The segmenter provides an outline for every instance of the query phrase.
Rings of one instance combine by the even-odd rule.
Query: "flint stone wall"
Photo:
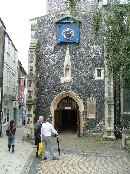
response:
[[[78,17],[81,22],[80,31],[80,44],[73,43],[69,44],[65,43],[61,44],[57,44],[56,37],[56,25],[54,23],[68,15],[64,13],[60,13],[55,15],[48,15],[38,18],[37,19],[37,25],[32,26],[32,31],[36,31],[34,36],[38,41],[36,52],[36,110],[35,112],[36,116],[43,115],[50,115],[50,107],[52,102],[56,96],[60,93],[64,91],[71,91],[80,97],[83,102],[84,106],[84,111],[82,115],[86,121],[84,128],[90,131],[97,131],[103,129],[98,125],[104,122],[104,80],[95,80],[94,74],[95,72],[95,68],[104,68],[103,47],[95,44],[90,16],[87,14],[81,14]],[[64,65],[66,50],[68,46],[70,51],[71,71],[71,76],[72,80],[70,82],[61,84],[60,79],[62,77],[64,77]],[[87,100],[91,97],[96,100],[96,119],[88,119],[87,112]]]
[[[47,14],[50,14],[59,12],[67,10],[68,6],[67,3],[66,5],[67,0],[48,0],[47,3]],[[98,6],[98,2],[95,0],[82,0],[79,2],[77,2],[77,11],[92,11],[96,9],[96,6]]]

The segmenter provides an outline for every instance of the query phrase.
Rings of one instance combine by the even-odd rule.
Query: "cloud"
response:
[[[10,0],[12,1],[6,0],[1,0],[0,7],[0,16],[2,19],[6,27],[6,29],[9,35],[18,51],[18,58],[21,62],[25,70],[28,71],[28,51],[31,38],[31,33],[30,24],[29,20],[36,17],[45,15],[46,11],[46,0]]]

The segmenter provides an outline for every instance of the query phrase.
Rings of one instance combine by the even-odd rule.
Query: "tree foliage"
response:
[[[105,49],[105,57],[106,63],[109,69],[109,72],[112,73],[114,71],[118,72],[119,77],[120,75],[121,83],[122,87],[130,87],[130,4],[125,4],[125,5],[117,3],[112,3],[107,7],[106,11],[102,11],[98,10],[93,14],[93,24],[96,38],[98,38],[103,41]],[[104,30],[103,34],[101,34],[100,29],[103,28]]]
[[[121,81],[121,85],[124,87],[130,87],[130,3],[126,4],[122,4],[115,2],[113,2],[107,6],[105,10],[101,8],[96,10],[92,15],[92,17],[94,32],[95,38],[100,40],[104,44],[105,52],[105,59],[110,73],[113,73],[113,71],[116,71],[120,77]],[[65,2],[67,2],[69,9],[71,13],[76,10],[76,4],[81,0],[68,0]]]
[[[77,3],[81,0],[66,0],[66,3],[69,10],[72,15],[75,14],[76,8]]]

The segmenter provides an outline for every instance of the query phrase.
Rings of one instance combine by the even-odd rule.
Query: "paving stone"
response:
[[[59,160],[51,161],[49,152],[47,152],[47,157],[48,157],[46,161],[42,161],[41,158],[35,158],[35,152],[36,150],[32,144],[27,142],[22,142],[22,136],[24,128],[17,128],[16,139],[15,143],[16,145],[15,151],[13,154],[7,150],[7,136],[0,137],[0,173],[3,174],[60,174],[130,174],[130,160],[129,155],[127,151],[122,151],[121,144],[121,140],[116,141],[112,142],[106,141],[103,142],[98,140],[98,144],[93,138],[79,138],[75,141],[72,134],[71,137],[70,145],[68,147],[67,140],[68,142],[67,136],[60,135],[59,139],[62,146],[61,151],[61,155]],[[53,139],[55,150],[55,155],[58,156],[56,138]],[[83,142],[80,145],[80,139]],[[102,146],[103,144],[104,142],[104,146]]]

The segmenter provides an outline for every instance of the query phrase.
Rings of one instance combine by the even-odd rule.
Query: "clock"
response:
[[[57,30],[57,43],[79,43],[80,39],[80,31],[79,33],[80,28],[80,24],[81,22],[74,19],[70,17],[66,17],[56,22]]]
[[[65,39],[70,40],[74,37],[74,30],[70,28],[65,28],[62,33],[62,35]]]

